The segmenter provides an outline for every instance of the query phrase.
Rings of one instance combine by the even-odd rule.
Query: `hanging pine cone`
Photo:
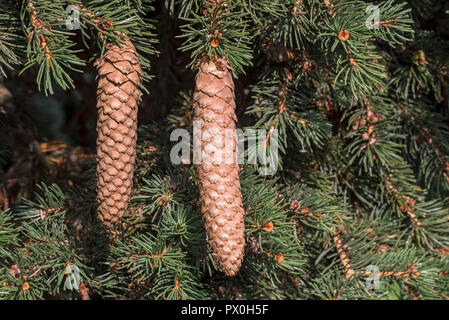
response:
[[[142,72],[135,47],[127,37],[121,34],[125,41],[121,47],[114,44],[107,44],[104,56],[95,63],[98,71],[97,108],[98,112],[97,127],[97,196],[98,208],[97,213],[99,221],[106,227],[112,227],[124,213],[127,208],[130,198],[132,189],[134,165],[136,156],[137,120],[138,103],[141,95],[138,87],[141,82]]]
[[[197,168],[198,172],[201,210],[209,242],[213,250],[215,259],[226,275],[233,276],[238,272],[242,263],[244,252],[244,212],[240,188],[239,173],[239,167],[236,160],[235,108],[234,85],[229,66],[227,61],[223,59],[210,60],[207,58],[200,62],[199,70],[196,76],[196,87],[194,95],[194,117],[201,125],[201,161]],[[224,148],[226,138],[225,131],[230,130],[233,134],[232,138],[233,142],[232,146],[229,150]],[[222,161],[214,159],[217,155]],[[224,161],[229,158],[233,161]]]

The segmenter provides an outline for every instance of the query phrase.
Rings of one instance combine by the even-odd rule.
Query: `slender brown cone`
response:
[[[137,122],[138,105],[141,93],[138,86],[141,82],[142,72],[136,50],[132,43],[126,36],[122,35],[125,41],[121,46],[113,44],[107,44],[104,56],[96,62],[98,74],[97,105],[98,114],[97,125],[97,200],[98,204],[97,215],[100,222],[107,228],[111,228],[120,218],[127,208],[130,198],[132,189],[134,165],[136,156]]]
[[[239,174],[239,167],[236,160],[236,124],[234,86],[228,62],[223,59],[217,59],[211,60],[206,58],[200,62],[198,72],[196,76],[196,86],[194,96],[194,118],[201,126],[201,161],[197,167],[198,173],[201,210],[209,242],[212,248],[216,262],[227,276],[234,276],[240,269],[244,254],[244,212],[240,187]],[[230,133],[232,133],[230,138],[232,141],[231,148],[228,147]]]

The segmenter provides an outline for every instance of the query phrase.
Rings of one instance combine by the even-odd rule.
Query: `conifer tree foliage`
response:
[[[449,5],[443,0],[408,1],[320,0],[235,0],[97,1],[3,0],[0,4],[0,260],[0,299],[446,299],[449,295],[449,157],[448,134],[449,34],[446,27],[449,20]],[[129,169],[115,188],[125,187],[119,198],[101,188],[104,206],[97,209],[97,188],[95,148],[81,153],[74,142],[63,144],[52,141],[32,126],[39,125],[33,102],[25,99],[27,92],[44,92],[40,97],[49,103],[84,93],[91,74],[99,76],[97,100],[99,122],[109,122],[99,133],[110,153],[123,149],[116,159],[104,156],[105,172],[119,171],[123,164],[135,170],[132,179]],[[193,133],[193,120],[224,128],[263,129],[261,148],[252,147],[246,136],[245,164],[226,167],[171,162],[172,129],[183,128]],[[158,94],[162,82],[175,95],[162,118],[135,121],[139,102]],[[273,135],[278,134],[278,170],[272,175],[260,175],[261,164],[248,161],[261,153],[270,154]],[[79,28],[67,29],[68,5],[80,8]],[[124,125],[124,133],[109,120],[122,115]],[[22,172],[35,172],[29,179],[37,184],[30,190]],[[111,210],[119,200],[120,212]],[[19,159],[20,171],[11,159]],[[150,61],[158,67],[150,71]],[[205,149],[212,141],[202,141]],[[119,161],[126,154],[130,161]],[[88,70],[96,62],[97,69]]]

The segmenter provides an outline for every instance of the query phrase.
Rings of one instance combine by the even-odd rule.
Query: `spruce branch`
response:
[[[73,81],[68,73],[69,70],[80,72],[82,71],[77,68],[86,64],[75,54],[81,51],[73,49],[75,43],[69,38],[74,34],[65,30],[65,25],[63,17],[65,16],[64,3],[60,1],[50,3],[40,0],[30,0],[25,2],[21,12],[22,20],[25,21],[24,28],[28,42],[27,47],[27,61],[21,73],[36,65],[40,66],[37,76],[37,82],[39,90],[43,87],[45,94],[53,94],[54,92],[52,83],[55,82],[64,90],[75,87]]]

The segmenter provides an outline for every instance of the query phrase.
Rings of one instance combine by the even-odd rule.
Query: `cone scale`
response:
[[[113,227],[124,213],[128,206],[132,190],[134,166],[136,155],[137,121],[138,102],[141,94],[139,88],[141,82],[142,72],[136,50],[130,40],[124,36],[124,43],[120,46],[113,44],[107,44],[105,54],[96,62],[98,86],[97,91],[97,165],[97,216],[100,223],[107,228]]]
[[[239,176],[239,167],[236,160],[236,125],[234,85],[229,65],[226,60],[204,58],[199,64],[199,68],[195,78],[196,86],[194,94],[194,119],[201,129],[200,142],[201,150],[201,158],[197,168],[199,183],[200,202],[203,219],[209,243],[212,249],[215,260],[227,276],[233,276],[237,274],[243,261],[245,240],[244,235],[244,213]],[[230,147],[226,143],[229,139],[229,132],[233,142]]]

